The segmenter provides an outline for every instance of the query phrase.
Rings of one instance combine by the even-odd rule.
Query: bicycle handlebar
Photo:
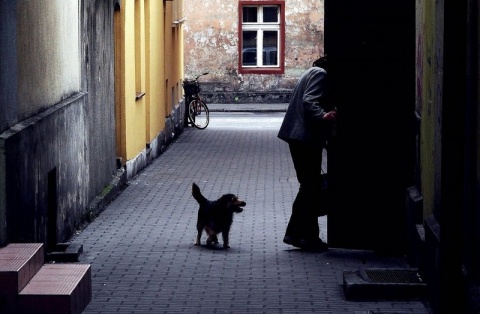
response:
[[[196,77],[195,80],[198,80],[199,77],[209,74],[209,72],[205,72],[201,74]]]

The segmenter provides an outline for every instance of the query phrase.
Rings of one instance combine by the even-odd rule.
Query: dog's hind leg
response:
[[[214,244],[218,244],[219,243],[217,235],[212,235],[212,241]]]
[[[196,240],[194,244],[196,245],[200,245],[201,243],[201,237],[204,227],[203,225],[197,224],[197,233]]]
[[[201,233],[197,233],[196,239],[194,243],[196,245],[200,245]]]
[[[207,245],[211,245],[212,243],[214,244],[218,244],[218,238],[216,233],[213,229],[206,225],[205,230],[208,236],[207,241]]]
[[[219,244],[217,235],[213,234],[211,235],[207,238],[207,245],[215,244]]]

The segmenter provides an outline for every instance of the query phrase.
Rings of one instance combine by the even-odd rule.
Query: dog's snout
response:
[[[242,207],[246,206],[246,202],[244,201],[239,200],[237,199],[233,204],[237,206]]]
[[[246,202],[238,200],[237,201],[235,204],[235,208],[237,209],[233,210],[237,213],[240,213],[244,211],[243,207],[246,206]]]

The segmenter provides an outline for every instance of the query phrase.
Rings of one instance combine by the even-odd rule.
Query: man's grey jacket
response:
[[[321,147],[325,145],[326,136],[325,127],[326,121],[323,120],[323,116],[328,112],[321,107],[325,105],[326,76],[328,75],[324,69],[317,67],[312,67],[305,72],[299,79],[293,90],[288,108],[278,134],[279,138],[287,142],[299,141],[309,145],[317,145]]]

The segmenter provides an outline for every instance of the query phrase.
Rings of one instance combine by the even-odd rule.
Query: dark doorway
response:
[[[348,0],[325,0],[325,51],[331,62],[329,73],[333,97],[338,113],[337,135],[330,148],[328,158],[328,168],[335,200],[335,209],[328,215],[328,241],[330,246],[400,252],[405,250],[405,201],[406,189],[413,184],[415,73],[415,0],[395,1],[373,0],[368,1]]]
[[[56,167],[48,173],[47,192],[47,251],[52,251],[55,247],[57,243],[57,209],[58,205],[57,198],[57,174]]]

